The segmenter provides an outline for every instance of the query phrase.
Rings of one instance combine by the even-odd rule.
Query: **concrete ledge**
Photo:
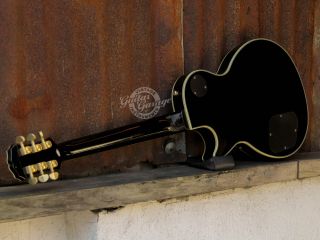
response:
[[[119,207],[128,204],[153,200],[161,200],[235,188],[245,188],[263,184],[284,181],[289,181],[301,178],[319,176],[320,174],[320,153],[310,153],[306,154],[299,154],[287,161],[275,162],[263,162],[239,163],[235,169],[229,171],[215,172],[194,168],[182,165],[178,165],[137,172],[114,174],[88,178],[61,181],[44,184],[40,184],[33,186],[27,185],[4,187],[0,188],[0,222],[10,221],[57,214],[67,211],[90,210]]]
[[[300,160],[298,160],[298,170],[299,168],[298,174],[298,178],[301,179],[305,178],[312,177],[320,176],[320,154],[318,153],[310,153],[306,154],[299,154]]]

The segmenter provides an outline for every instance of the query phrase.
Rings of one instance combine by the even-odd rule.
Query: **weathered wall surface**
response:
[[[65,0],[35,1],[5,0],[0,2],[0,113],[0,183],[13,182],[5,163],[5,152],[9,145],[13,144],[17,135],[22,135],[43,130],[46,136],[50,136],[58,143],[64,141],[139,121],[129,110],[128,106],[121,108],[121,98],[130,95],[138,87],[148,87],[156,90],[161,99],[168,99],[171,93],[171,86],[177,77],[183,73],[182,31],[181,18],[182,1],[147,1],[133,0],[107,1],[101,0],[95,1],[79,0],[73,1]],[[153,141],[107,152],[78,160],[77,163],[65,163],[62,170],[62,176],[67,177],[94,175],[130,167],[139,162],[156,161],[162,148],[162,142]],[[157,113],[162,114],[170,111],[172,104],[168,104]]]
[[[184,59],[185,71],[201,68],[208,69],[215,72],[224,56],[229,51],[235,46],[243,42],[253,38],[266,38],[274,40],[283,46],[289,53],[296,64],[305,87],[308,100],[310,115],[310,124],[309,133],[303,149],[305,151],[316,151],[320,150],[319,116],[320,112],[319,101],[320,97],[319,93],[320,71],[319,65],[320,53],[320,12],[320,0],[308,0],[304,1],[294,0],[263,0],[259,1],[255,0],[222,0],[218,1],[206,0],[195,1],[191,0],[184,0],[184,26],[183,30],[184,42]]]
[[[89,240],[121,240],[125,239],[136,240],[161,240],[165,239],[186,240],[228,239],[251,240],[287,239],[296,240],[318,240],[320,235],[320,177],[302,180],[270,184],[247,189],[229,190],[225,192],[200,195],[181,200],[172,200],[160,203],[156,202],[143,203],[130,205],[112,212],[102,212],[95,214],[90,212],[68,213],[61,215],[0,224],[0,240],[15,240],[48,239]]]
[[[318,126],[320,118],[320,63],[320,0],[263,0],[259,1],[253,0],[168,0],[164,1],[126,0],[113,1],[95,0],[77,0],[73,1],[61,0],[46,1],[42,0],[1,0],[0,5],[0,133],[0,184],[9,184],[14,183],[5,165],[5,151],[17,136],[41,130],[59,142],[142,120],[132,115],[128,108],[121,108],[120,97],[130,95],[137,87],[150,87],[156,90],[162,99],[168,99],[175,79],[184,73],[201,67],[215,72],[224,55],[236,45],[252,38],[264,37],[277,41],[287,49],[296,63],[306,89],[310,113],[310,126],[308,136],[302,151],[320,151],[320,130]],[[61,175],[65,178],[99,174],[123,169],[133,166],[139,162],[157,162],[160,157],[162,141],[151,141],[88,157],[64,164]],[[169,104],[158,113],[160,115],[171,111]]]

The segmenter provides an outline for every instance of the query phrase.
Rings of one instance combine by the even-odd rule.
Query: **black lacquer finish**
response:
[[[259,39],[248,43],[235,51],[231,51],[224,60],[217,74],[201,70],[192,72],[184,81],[184,86],[181,90],[184,94],[185,105],[183,107],[185,114],[189,116],[189,128],[192,129],[201,126],[209,126],[214,132],[216,136],[206,128],[197,129],[205,139],[212,139],[208,141],[215,141],[216,145],[205,143],[208,147],[206,151],[206,157],[214,155],[220,156],[228,153],[235,147],[248,146],[257,153],[269,157],[278,158],[285,157],[295,152],[302,144],[306,134],[308,123],[308,116],[306,99],[302,83],[294,63],[284,49],[275,43],[264,39]],[[194,92],[193,81],[206,79],[206,93],[203,97]],[[277,137],[270,139],[272,125],[284,126],[277,130]],[[291,128],[285,126],[292,126]]]
[[[145,121],[58,144],[53,143],[50,148],[22,156],[18,153],[20,147],[13,145],[8,150],[8,164],[15,177],[22,180],[28,177],[24,168],[37,163],[49,161],[53,159],[57,160],[59,166],[62,161],[114,148],[187,130],[198,132],[203,142],[202,156],[198,156],[199,159],[206,160],[235,153],[239,150],[253,156],[257,155],[273,159],[285,158],[295,153],[301,146],[305,138],[308,126],[308,112],[306,99],[303,86],[297,70],[291,58],[283,48],[275,43],[266,39],[255,39],[235,48],[228,53],[222,62],[216,74],[203,70],[196,70],[177,79],[172,89],[172,103],[174,114]]]
[[[90,154],[115,148],[159,137],[177,133],[185,130],[181,112],[179,113],[156,118],[114,129],[109,130],[96,134],[65,142],[57,145],[62,160],[67,160]]]
[[[182,113],[174,113],[170,115],[159,117],[110,130],[61,143],[57,144],[51,139],[46,139],[51,142],[52,146],[47,149],[42,149],[41,151],[27,154],[22,156],[19,152],[20,147],[17,145],[12,145],[7,152],[7,162],[10,170],[15,177],[20,180],[24,180],[27,176],[25,168],[42,162],[48,162],[55,159],[59,165],[55,168],[60,168],[60,166],[63,161],[112,149],[160,137],[175,134],[185,130],[185,125],[183,121]]]

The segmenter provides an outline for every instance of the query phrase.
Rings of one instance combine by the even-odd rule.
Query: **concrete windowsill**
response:
[[[233,170],[216,172],[199,169],[183,165],[178,165],[137,172],[112,174],[94,177],[53,182],[33,186],[27,185],[4,187],[0,187],[0,222],[4,222],[57,214],[67,211],[92,210],[118,207],[133,203],[155,200],[159,201],[172,198],[176,198],[205,193],[219,191],[236,188],[245,188],[275,182],[295,180],[310,177],[320,176],[320,153],[316,152],[314,153],[300,153],[285,161],[271,162],[261,162],[241,163]]]

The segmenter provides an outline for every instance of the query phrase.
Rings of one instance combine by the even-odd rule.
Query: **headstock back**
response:
[[[32,133],[28,134],[27,138],[19,135],[16,139],[16,144],[11,146],[7,151],[7,162],[9,169],[16,179],[23,181],[26,181],[30,184],[35,184],[39,182],[46,182],[50,180],[58,180],[59,174],[56,170],[60,168],[61,161],[59,159],[60,155],[56,145],[53,140],[49,138],[45,140],[42,132],[39,131],[40,141],[36,142],[36,135]]]

